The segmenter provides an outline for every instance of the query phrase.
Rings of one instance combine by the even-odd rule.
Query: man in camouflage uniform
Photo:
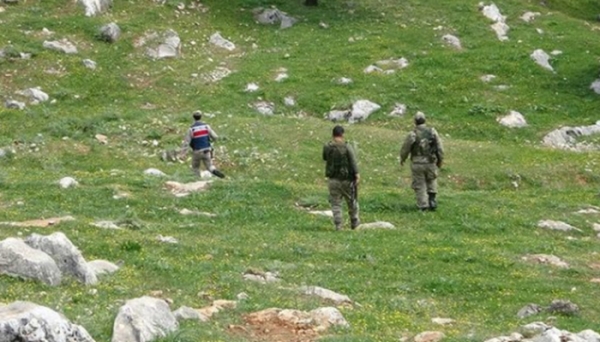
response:
[[[344,128],[338,125],[333,128],[333,139],[324,146],[322,154],[323,160],[326,161],[326,177],[328,178],[329,198],[332,207],[333,215],[333,219],[336,230],[341,230],[343,226],[342,211],[342,197],[347,202],[351,224],[351,228],[354,229],[360,224],[358,201],[356,197],[356,191],[360,178],[355,151],[353,150],[352,146],[346,143],[344,139]]]
[[[219,138],[209,125],[201,121],[201,112],[196,110],[193,114],[194,122],[185,135],[181,150],[181,155],[185,157],[188,147],[192,148],[193,152],[192,161],[192,171],[198,176],[200,176],[200,164],[203,163],[208,171],[220,178],[224,178],[226,176],[212,164],[212,152],[211,141]]]
[[[416,195],[417,204],[420,210],[435,210],[437,206],[436,196],[437,192],[437,182],[438,168],[442,166],[444,154],[442,142],[436,130],[425,125],[425,115],[419,111],[414,118],[416,127],[413,131],[409,133],[405,140],[400,153],[400,162],[402,166],[410,153],[411,159],[412,187]]]

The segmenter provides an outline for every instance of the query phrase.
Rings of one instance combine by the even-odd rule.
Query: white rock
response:
[[[522,260],[529,262],[552,265],[561,268],[569,268],[569,264],[565,262],[559,258],[553,255],[541,254],[533,254],[531,255],[526,255],[522,257]]]
[[[232,73],[232,71],[225,67],[216,67],[215,70],[203,75],[203,77],[206,81],[211,82],[217,82],[228,76]]]
[[[30,235],[25,241],[29,246],[45,253],[51,257],[56,263],[63,275],[67,274],[72,276],[80,282],[86,285],[92,285],[97,283],[97,278],[94,272],[89,268],[87,263],[79,249],[61,232],[56,232],[52,234],[45,236],[37,234]]]
[[[362,224],[357,227],[358,230],[377,229],[395,229],[396,227],[392,224],[388,222],[378,221],[377,222],[365,223]]]
[[[337,84],[346,85],[353,83],[353,80],[350,78],[345,77],[341,77],[336,80],[336,82]]]
[[[84,58],[83,63],[85,66],[85,67],[94,70],[92,69],[96,69],[96,62],[90,59],[85,59]]]
[[[275,77],[275,81],[277,82],[281,82],[290,77],[289,76],[287,73],[280,73]]]
[[[414,337],[414,342],[438,342],[442,340],[445,336],[446,335],[442,332],[436,331],[427,331],[420,333]]]
[[[500,41],[506,41],[509,39],[507,35],[510,28],[506,23],[502,22],[497,22],[491,25],[492,30],[496,33],[497,37]]]
[[[182,195],[184,196],[192,192],[197,192],[204,191],[208,189],[211,181],[200,181],[188,183],[181,183],[173,181],[167,181],[164,186],[169,190],[175,195]]]
[[[221,36],[220,32],[217,32],[210,36],[209,42],[214,45],[221,48],[231,51],[235,50],[235,44],[230,41],[226,39]]]
[[[85,10],[85,15],[89,17],[98,15],[104,12],[109,9],[112,5],[112,0],[77,0],[84,6]]]
[[[121,30],[120,27],[115,23],[113,22],[102,26],[99,30],[99,35],[98,33],[99,39],[100,39],[106,42],[112,43],[116,42],[119,38],[121,34]]]
[[[536,16],[538,16],[542,14],[539,12],[533,12],[527,11],[529,12],[525,12],[520,18],[524,21],[528,23],[534,20]]]
[[[168,29],[162,35],[162,42],[157,47],[153,48],[147,48],[146,53],[149,57],[157,59],[169,58],[173,58],[178,56],[180,52],[181,45],[181,41],[179,35],[174,30]],[[158,37],[157,35],[152,37]]]
[[[390,113],[389,112],[389,116],[403,117],[406,112],[407,108],[407,107],[405,104],[399,103],[395,103],[394,107]]]
[[[522,326],[520,330],[525,338],[531,338],[542,333],[544,331],[551,328],[550,327],[550,326],[542,322],[534,322],[526,325]]]
[[[538,227],[552,230],[565,231],[570,231],[572,230],[581,231],[581,230],[566,223],[561,221],[547,220],[540,220],[538,223]]]
[[[543,29],[539,28],[536,28],[536,32],[541,35],[541,34],[545,34],[544,33]]]
[[[492,3],[491,5],[485,6],[482,8],[482,12],[484,16],[491,20],[495,22],[504,22],[506,18],[501,13],[499,9],[496,5]]]
[[[251,106],[261,114],[263,115],[270,116],[274,115],[275,106],[272,102],[262,101],[258,101]]]
[[[587,342],[600,342],[600,334],[590,329],[588,329],[580,332],[576,335],[581,338]]]
[[[0,242],[0,274],[27,279],[33,279],[41,281],[52,286],[56,286],[60,284],[62,276],[61,272],[55,261],[47,254],[28,245],[21,239],[8,238]]]
[[[258,84],[254,83],[248,83],[245,89],[246,92],[254,92],[259,90],[259,88]]]
[[[276,273],[268,272],[257,272],[247,271],[247,272],[243,274],[244,281],[245,280],[246,280],[258,282],[264,284],[268,283],[279,282],[280,280],[277,274]]]
[[[554,56],[560,55],[564,53],[560,50],[552,50],[550,54]]]
[[[162,177],[167,176],[164,172],[155,168],[149,168],[144,171],[145,176],[146,175],[158,177]]]
[[[489,75],[484,75],[480,77],[481,81],[486,82],[490,82],[496,78],[497,77],[496,75],[488,74]]]
[[[375,63],[378,66],[382,68],[391,69],[401,69],[405,68],[409,66],[409,63],[407,59],[403,57],[396,59],[391,58],[384,60],[380,60]]]
[[[78,52],[76,47],[69,41],[65,39],[63,39],[59,41],[44,41],[43,43],[43,47],[48,49],[57,51],[62,52],[68,54],[75,54]]]
[[[5,105],[6,108],[9,109],[16,109],[21,110],[25,109],[26,105],[25,103],[14,100],[6,100]]]
[[[584,208],[586,209],[582,209],[576,212],[576,214],[600,214],[600,211],[598,209],[594,208]]]
[[[159,234],[157,237],[157,240],[164,243],[177,244],[179,243],[177,239],[171,236],[163,236]]]
[[[284,98],[284,104],[291,107],[296,105],[296,101],[295,101],[294,97],[290,96],[288,96]]]
[[[70,322],[62,315],[48,308],[29,302],[13,302],[12,304],[4,306],[0,306],[0,341],[5,342],[15,341],[32,342],[94,342],[94,340],[83,327]]]
[[[600,224],[596,223],[593,223],[593,230],[597,232],[600,232]]]
[[[590,86],[590,90],[591,88],[596,94],[600,94],[600,79],[596,79]]]
[[[442,39],[445,43],[457,49],[462,49],[462,47],[461,42],[459,38],[455,36],[450,34],[447,34],[443,36]]]
[[[244,292],[243,292],[236,294],[236,298],[240,301],[246,300],[250,298],[248,294]]]
[[[324,211],[309,211],[310,214],[324,216],[329,217],[333,217],[333,212],[331,210],[328,210]]]
[[[280,21],[280,29],[290,28],[298,20],[275,8],[269,8],[265,9],[261,8],[256,8],[258,9],[253,10],[255,20],[262,24],[274,24]]]
[[[22,91],[18,91],[17,94],[23,96],[30,98],[30,100],[36,103],[39,102],[44,102],[49,100],[49,95],[42,91],[40,87],[35,87],[37,88],[32,88],[26,89]]]
[[[597,150],[596,146],[583,143],[578,143],[576,137],[600,134],[600,120],[596,124],[588,126],[568,127],[562,127],[551,132],[546,135],[543,140],[543,144],[550,147],[576,151]]]
[[[369,73],[379,72],[383,72],[383,69],[382,69],[375,65],[370,65],[364,69],[363,72],[368,74]]]
[[[553,67],[549,64],[550,57],[546,52],[541,49],[536,49],[530,56],[536,63],[545,69],[549,70],[550,71],[554,71]]]
[[[95,137],[98,142],[102,144],[108,144],[108,137],[106,135],[100,134],[96,134]]]
[[[317,321],[317,324],[322,327],[337,326],[344,328],[348,328],[350,326],[349,324],[338,309],[333,307],[323,307],[311,311],[310,314],[315,321]]]
[[[88,261],[88,266],[97,277],[101,275],[110,274],[114,273],[119,270],[119,266],[115,264],[105,260],[94,260],[89,262]]]
[[[500,118],[497,118],[497,120],[501,125],[512,128],[519,128],[526,127],[527,123],[525,119],[521,113],[511,110],[507,115]]]
[[[113,330],[112,342],[147,342],[159,338],[165,337],[178,329],[179,325],[174,315],[172,314],[166,301],[160,299],[149,297],[142,297],[127,301],[124,305],[120,308],[114,323]]]
[[[70,177],[65,177],[59,180],[59,185],[64,189],[77,186],[79,184],[74,178]]]
[[[179,321],[186,320],[197,320],[202,322],[206,322],[210,319],[209,318],[199,312],[199,311],[192,308],[185,306],[180,307],[180,308],[173,312],[174,317]]]
[[[328,289],[316,286],[303,286],[299,288],[304,294],[316,296],[326,300],[330,300],[336,304],[352,303],[352,300],[348,296],[337,293]]]
[[[455,320],[450,318],[445,318],[435,317],[437,318],[432,318],[431,322],[440,325],[449,325],[455,323]]]
[[[365,120],[374,112],[380,109],[382,107],[375,103],[368,100],[358,100],[353,104],[350,117],[349,117],[347,122],[352,123]]]

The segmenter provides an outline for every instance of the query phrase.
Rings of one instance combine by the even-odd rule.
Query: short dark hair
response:
[[[333,128],[332,135],[335,137],[339,137],[343,136],[344,132],[344,128],[342,126],[338,125],[337,125]]]
[[[193,118],[196,120],[200,120],[202,116],[201,112],[199,111],[195,111],[193,114]]]

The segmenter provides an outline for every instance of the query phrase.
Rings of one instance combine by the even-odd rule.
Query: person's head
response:
[[[336,125],[333,129],[332,134],[334,138],[339,138],[343,137],[344,133],[344,129],[342,126],[338,125]]]
[[[194,120],[198,121],[199,120],[201,119],[202,115],[202,113],[198,110],[193,112],[193,116]]]
[[[425,114],[421,112],[417,112],[414,117],[415,124],[418,125],[424,124],[426,121]]]

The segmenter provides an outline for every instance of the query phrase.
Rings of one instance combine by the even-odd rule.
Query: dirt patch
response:
[[[51,226],[59,223],[65,221],[71,221],[76,220],[70,216],[66,216],[64,217],[59,217],[47,219],[42,219],[34,220],[19,222],[0,222],[0,225],[3,225],[17,227],[42,227],[42,228]]]
[[[232,325],[228,328],[232,334],[242,337],[250,341],[257,342],[313,342],[318,340],[320,336],[311,325],[298,325],[278,320],[277,318],[264,321],[262,320],[253,318],[252,315],[247,315],[244,319],[245,325]]]

